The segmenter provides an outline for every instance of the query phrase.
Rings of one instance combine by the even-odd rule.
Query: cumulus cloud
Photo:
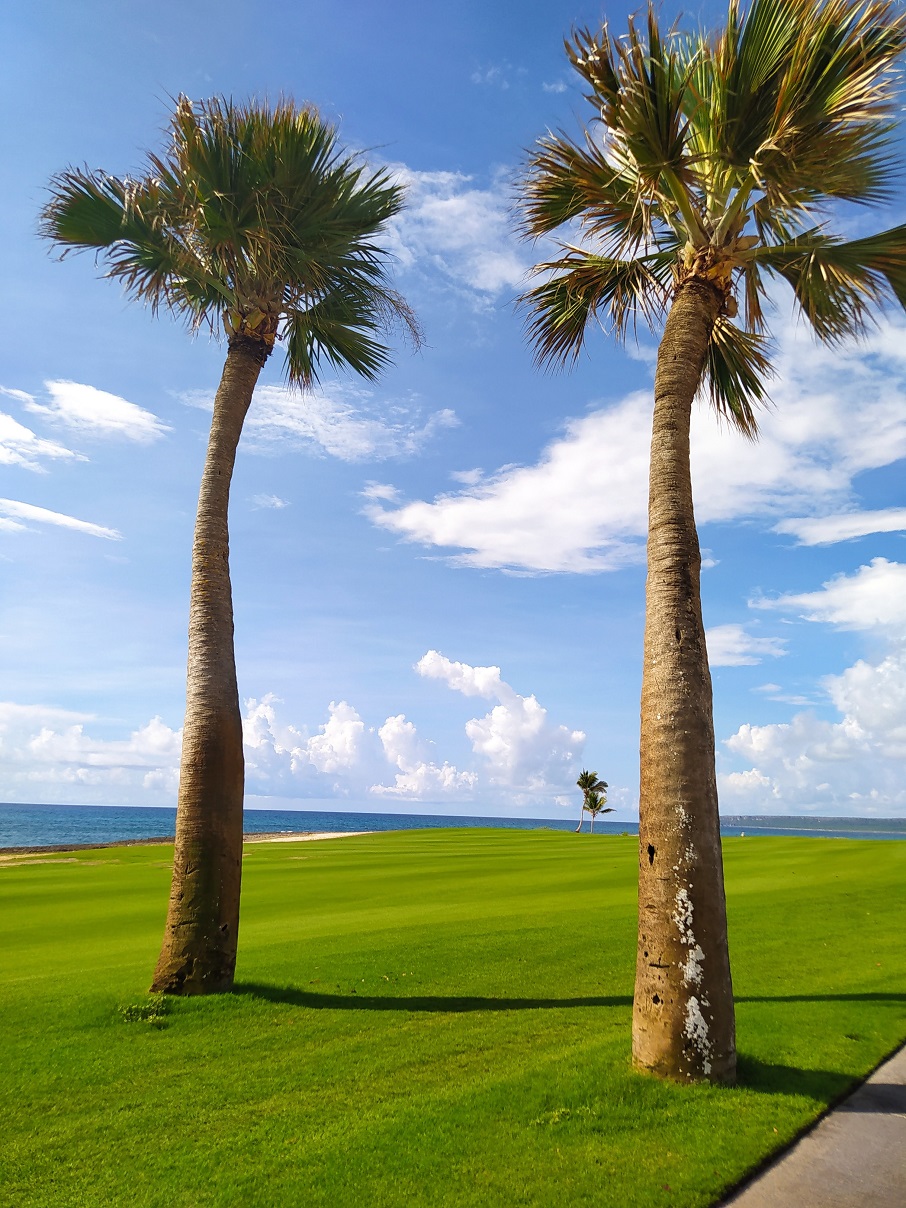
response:
[[[377,732],[388,761],[399,769],[391,786],[379,784],[370,787],[373,794],[387,796],[412,797],[422,799],[455,794],[460,796],[474,788],[479,778],[472,772],[460,772],[450,763],[437,764],[428,757],[426,744],[419,739],[416,728],[402,713],[388,718]]]
[[[73,530],[110,540],[121,540],[123,535],[116,530],[37,506],[13,500],[0,498],[0,516],[14,518],[1,526],[13,530],[21,530],[27,527],[18,521],[25,520]]]
[[[696,514],[700,524],[756,516],[776,525],[778,514],[821,517],[851,505],[853,478],[861,472],[893,463],[906,455],[906,361],[899,349],[906,344],[906,325],[886,321],[863,345],[842,350],[824,350],[797,328],[782,329],[773,394],[776,407],[761,416],[761,439],[756,445],[718,423],[705,405],[693,413],[692,456]],[[464,565],[534,572],[590,572],[617,569],[644,557],[643,539],[647,523],[647,472],[652,397],[648,389],[568,423],[562,436],[550,443],[534,465],[506,467],[466,485],[463,490],[391,507],[372,506],[368,513],[374,523],[408,541],[449,550],[451,560]]]
[[[802,808],[833,813],[898,815],[906,813],[906,652],[898,649],[876,664],[860,660],[839,675],[825,677],[822,689],[841,715],[838,721],[825,721],[811,712],[799,713],[788,723],[759,726],[745,724],[723,744],[732,755],[752,766],[720,776],[722,804],[727,811],[794,812]]]
[[[507,292],[513,293],[521,286],[534,259],[513,233],[510,190],[502,178],[494,181],[488,189],[476,185],[472,177],[456,172],[415,172],[403,165],[393,165],[391,170],[407,191],[407,207],[392,223],[388,244],[403,271],[429,271],[483,304]]]
[[[84,435],[121,438],[145,444],[152,443],[171,429],[151,412],[118,396],[89,385],[65,380],[45,381],[45,386],[51,398],[51,403],[41,404],[30,395],[24,405],[27,410],[63,424]]]
[[[402,713],[389,716],[380,725],[368,724],[349,701],[330,702],[326,718],[313,730],[286,720],[279,698],[271,694],[244,702],[242,723],[246,770],[246,790],[250,795],[299,799],[366,799],[535,805],[571,799],[585,734],[552,722],[534,696],[522,697],[501,679],[499,668],[455,663],[430,650],[416,668],[421,675],[438,679],[465,696],[478,696],[497,703],[485,716],[472,718],[463,727],[480,766],[462,769],[436,754],[435,744],[420,735],[415,724]],[[182,733],[156,717],[123,737],[99,737],[101,722],[95,715],[47,706],[0,702],[0,790],[10,798],[129,803],[172,803],[176,799]]]
[[[158,716],[121,739],[101,739],[87,729],[100,723],[92,714],[39,705],[0,702],[0,745],[3,791],[21,800],[41,794],[69,799],[97,801],[100,796],[117,801],[144,801],[147,789],[164,791],[171,800],[177,788],[181,730],[173,730]]]
[[[906,637],[906,566],[878,557],[852,575],[841,574],[826,582],[820,591],[785,595],[771,599],[758,599],[751,601],[751,607],[796,612],[802,619],[829,623],[844,630],[878,631],[899,637]]]
[[[327,719],[312,736],[304,729],[280,721],[277,711],[278,698],[270,693],[260,700],[247,700],[243,729],[249,791],[265,794],[287,790],[300,796],[329,796],[348,792],[352,775],[362,765],[367,739],[366,726],[356,709],[346,701],[330,702]]]
[[[42,438],[7,414],[0,412],[0,464],[19,467],[41,473],[47,472],[43,460],[87,460],[83,456],[54,441]],[[15,396],[24,392],[3,389],[3,393]]]
[[[805,808],[820,811],[878,815],[906,813],[906,566],[878,558],[850,575],[841,574],[825,583],[821,590],[753,602],[756,607],[793,611],[804,621],[829,624],[841,630],[861,631],[886,639],[889,650],[879,662],[860,660],[837,675],[823,677],[819,695],[837,711],[840,720],[829,721],[809,711],[796,714],[789,723],[741,726],[723,745],[733,758],[751,765],[721,776],[722,799],[726,809],[787,812]],[[798,704],[802,698],[775,696]],[[761,689],[767,693],[778,685],[768,684]]]
[[[325,454],[349,462],[386,460],[414,455],[440,431],[457,426],[459,422],[454,412],[447,407],[425,416],[417,403],[379,400],[370,389],[346,383],[329,383],[309,393],[279,385],[265,385],[257,388],[245,426],[245,444],[249,451],[263,453],[301,451]],[[183,403],[205,409],[212,408],[212,397],[202,391],[181,395]]]
[[[758,637],[748,633],[741,624],[726,624],[710,628],[706,632],[706,640],[709,662],[712,667],[752,665],[758,664],[766,657],[780,657],[786,653],[784,640],[771,637]]]
[[[427,678],[438,679],[463,695],[495,699],[499,702],[487,715],[467,721],[465,729],[474,753],[480,757],[486,767],[490,784],[510,787],[529,793],[546,792],[571,786],[586,740],[584,732],[553,723],[534,695],[523,697],[501,678],[500,667],[475,667],[451,660],[431,649],[416,665],[417,672]]]

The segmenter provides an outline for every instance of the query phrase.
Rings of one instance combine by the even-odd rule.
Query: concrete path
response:
[[[879,1208],[906,1208],[906,1048],[901,1049],[779,1159],[723,1204],[728,1208]]]

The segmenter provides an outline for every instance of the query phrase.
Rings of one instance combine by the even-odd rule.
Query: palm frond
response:
[[[865,330],[871,310],[891,295],[906,308],[906,225],[865,238],[847,241],[828,235],[820,228],[815,228],[780,246],[759,249],[755,256],[758,263],[783,277],[793,288],[797,301],[820,339],[834,343]]]
[[[689,123],[686,111],[687,85],[694,67],[675,45],[662,39],[653,5],[648,10],[646,38],[630,18],[627,35],[619,40],[612,38],[605,26],[597,37],[587,30],[577,31],[565,47],[572,65],[593,89],[588,99],[600,109],[601,121],[611,141],[614,161],[629,163],[639,179],[642,192],[671,198],[683,211],[691,233],[699,232],[699,217],[688,204],[694,179],[688,154]]]
[[[339,149],[335,130],[310,107],[288,102],[240,105],[220,97],[196,104],[180,96],[170,123],[170,144],[163,153],[149,156],[146,174],[134,182],[98,172],[68,170],[54,178],[40,229],[61,251],[94,249],[107,274],[120,280],[129,295],[156,308],[165,305],[195,326],[207,321],[216,332],[223,318],[234,331],[234,317],[266,313],[296,329],[299,315],[311,315],[311,346],[298,336],[287,341],[287,352],[301,348],[300,367],[287,366],[292,380],[309,378],[322,360],[338,363],[348,349],[351,366],[371,377],[385,361],[386,349],[367,332],[400,325],[417,346],[421,334],[410,309],[388,283],[386,253],[379,236],[404,203],[404,189],[384,171],[368,172],[362,160]],[[345,314],[353,327],[346,338],[337,330]]]
[[[650,327],[663,317],[672,284],[671,266],[676,255],[672,249],[627,261],[594,255],[580,248],[568,248],[559,260],[536,266],[535,273],[553,273],[550,279],[523,294],[519,301],[529,312],[526,334],[535,348],[536,360],[542,364],[565,364],[575,360],[581,352],[589,320],[596,319],[619,339],[624,339],[628,329],[640,318]]]
[[[773,375],[766,338],[760,334],[742,329],[725,317],[720,315],[712,330],[702,387],[719,416],[751,440],[756,440],[758,433],[756,406],[768,402],[767,382]]]
[[[324,296],[308,308],[294,310],[286,318],[284,329],[286,348],[286,371],[289,382],[307,387],[319,381],[325,364],[336,370],[344,368],[373,381],[390,362],[390,350],[377,336],[385,325],[388,312],[405,321],[409,318],[408,310],[397,295],[377,296],[375,290],[362,283],[345,279],[324,292]]]
[[[578,146],[563,135],[552,135],[538,142],[522,186],[522,233],[528,237],[538,238],[579,217],[583,228],[612,248],[615,254],[625,254],[641,245],[653,230],[650,209],[641,197],[638,178],[627,168],[620,169],[609,162],[603,150],[588,136],[584,147]]]

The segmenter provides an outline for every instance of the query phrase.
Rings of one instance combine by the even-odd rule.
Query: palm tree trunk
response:
[[[262,342],[245,336],[233,336],[217,393],[199,497],[192,559],[186,711],[180,773],[173,875],[164,939],[151,991],[199,995],[229,990],[233,984],[238,934],[243,828],[244,764],[241,721],[233,642],[233,617],[229,563],[228,509],[230,482],[243,423],[268,350]]]
[[[580,833],[584,818],[585,809],[584,803],[580,812],[580,818],[578,827],[576,829],[576,833]]]
[[[734,1082],[736,1064],[734,1011],[729,961],[716,783],[711,683],[700,602],[700,552],[694,519],[689,458],[691,406],[701,378],[710,332],[721,305],[720,293],[707,281],[688,279],[677,291],[658,353],[651,452],[645,640],[641,711],[639,938],[633,1021],[633,1065],[677,1081]]]

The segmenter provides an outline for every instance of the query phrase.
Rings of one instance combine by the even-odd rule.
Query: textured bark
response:
[[[711,328],[722,304],[719,292],[707,282],[690,279],[678,289],[658,352],[650,469],[648,569],[641,717],[639,940],[633,1021],[633,1064],[676,1081],[734,1082],[736,1065],[734,1012],[728,950],[715,768],[711,683],[700,604],[700,551],[694,519],[689,458],[691,406],[700,381]]]
[[[233,336],[217,393],[199,497],[192,558],[186,712],[181,761],[173,874],[163,946],[154,975],[151,991],[181,994],[202,994],[229,991],[233,982],[238,936],[243,824],[244,765],[241,722],[233,642],[233,617],[229,563],[228,510],[230,482],[243,424],[267,350],[260,340]]]

